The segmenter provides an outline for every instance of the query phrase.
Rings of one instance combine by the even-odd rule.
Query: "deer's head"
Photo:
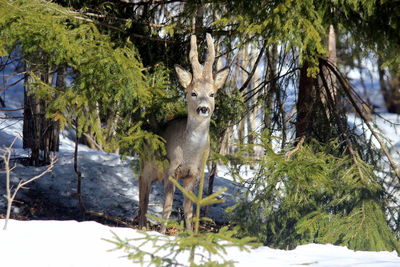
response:
[[[213,113],[215,105],[215,96],[218,89],[224,84],[229,72],[228,68],[221,69],[214,74],[212,69],[215,58],[215,52],[213,40],[210,34],[206,33],[206,37],[208,49],[207,56],[204,67],[199,63],[198,56],[196,35],[191,35],[191,47],[189,55],[189,59],[192,65],[193,75],[178,65],[174,65],[179,81],[186,91],[188,106],[188,112],[190,116],[209,118]]]

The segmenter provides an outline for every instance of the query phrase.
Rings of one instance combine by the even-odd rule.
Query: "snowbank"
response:
[[[112,231],[122,238],[132,238],[141,236],[136,230],[125,228],[113,228],[94,222],[58,221],[19,221],[11,220],[7,230],[0,230],[0,252],[1,266],[8,266],[21,267],[25,266],[36,267],[116,267],[135,266],[124,256],[123,251],[108,251],[114,248],[114,245],[102,239],[112,239]],[[264,266],[296,266],[300,265],[323,266],[370,266],[391,267],[400,266],[400,259],[395,252],[356,252],[343,247],[328,245],[310,244],[298,247],[294,250],[289,251],[274,249],[267,247],[260,247],[250,252],[242,252],[235,248],[229,248],[227,252],[228,258],[236,262],[235,266],[251,267]],[[0,220],[0,227],[4,225],[4,220]]]

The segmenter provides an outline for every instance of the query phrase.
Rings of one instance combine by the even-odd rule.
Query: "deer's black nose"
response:
[[[207,115],[209,112],[209,108],[205,107],[199,107],[197,110],[198,114],[203,115]]]
[[[205,107],[201,107],[200,110],[203,114],[204,113],[208,112],[208,109]]]

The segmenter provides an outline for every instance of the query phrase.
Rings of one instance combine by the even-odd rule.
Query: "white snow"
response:
[[[120,251],[112,252],[106,252],[114,247],[112,244],[101,239],[104,238],[112,238],[111,228],[107,227],[95,222],[57,221],[17,221],[13,220],[9,222],[8,230],[1,230],[0,235],[0,246],[2,266],[39,266],[43,267],[62,266],[66,266],[70,267],[75,266],[133,266],[127,259],[120,257],[124,255]],[[119,234],[128,237],[132,237],[136,233],[125,228],[116,229]],[[0,223],[4,223],[3,219]]]
[[[134,266],[125,256],[122,250],[109,251],[116,247],[103,239],[112,239],[112,231],[122,238],[129,238],[142,237],[135,229],[108,227],[95,222],[55,221],[19,221],[11,220],[7,230],[0,230],[0,252],[1,266],[21,267],[25,266],[34,267],[117,267]],[[264,266],[299,266],[303,265],[320,266],[368,266],[391,267],[400,266],[400,259],[395,252],[371,252],[353,251],[346,248],[332,245],[308,244],[289,251],[274,249],[264,246],[253,250],[249,253],[233,248],[227,249],[228,259],[236,262],[235,266],[251,267]],[[0,227],[4,225],[4,220],[0,220]],[[187,262],[180,262],[186,265]]]

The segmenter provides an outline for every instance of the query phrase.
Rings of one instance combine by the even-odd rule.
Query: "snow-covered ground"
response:
[[[79,147],[78,167],[82,174],[82,198],[87,209],[98,212],[103,212],[109,216],[116,217],[131,221],[138,215],[138,185],[137,174],[133,170],[132,164],[138,163],[133,159],[129,160],[122,160],[119,155],[91,150],[83,145]],[[23,190],[17,195],[17,199],[26,202],[32,202],[38,193],[51,203],[65,209],[78,212],[79,206],[78,199],[74,197],[77,191],[77,177],[74,171],[73,162],[73,142],[65,136],[61,136],[60,152],[56,153],[58,161],[52,172],[37,180],[29,185],[30,190]],[[220,205],[215,205],[210,208],[210,217],[219,222],[225,222],[227,218],[223,211],[234,203],[234,196],[238,188],[232,181],[219,177],[215,180],[214,191],[225,187],[229,189],[221,196],[226,202]],[[149,214],[161,216],[163,196],[163,188],[161,183],[154,183],[150,197]],[[46,167],[30,167],[17,163],[17,167],[12,171],[12,181],[16,184],[21,180],[26,180],[42,172]],[[177,211],[182,208],[183,197],[178,189],[175,195],[174,208],[172,219],[181,216]],[[28,155],[29,151],[22,150],[22,142],[19,138],[14,147],[14,156]],[[5,179],[0,179],[0,194],[5,194]],[[0,198],[0,213],[4,213],[6,202],[4,198]],[[23,126],[18,122],[12,129],[21,132]],[[0,147],[13,139],[9,138],[0,140]],[[13,212],[20,212],[16,207]]]
[[[127,228],[113,228],[94,222],[56,221],[19,221],[11,220],[6,231],[0,230],[0,266],[41,266],[87,266],[132,266],[121,251],[108,252],[114,245],[103,240],[112,238],[111,231],[124,238],[138,237],[139,233],[135,230]],[[84,201],[88,208],[113,216],[131,220],[137,215],[138,192],[136,175],[132,170],[131,165],[135,161],[121,160],[119,155],[93,151],[84,146],[79,146],[79,167],[84,177],[82,187]],[[227,250],[227,259],[237,262],[236,266],[294,266],[301,265],[324,266],[400,266],[400,259],[395,252],[355,252],[341,246],[308,244],[289,251],[273,249],[263,246],[246,253],[233,248]],[[16,198],[26,202],[32,201],[32,196],[26,193],[33,191],[42,192],[52,205],[58,205],[71,210],[78,207],[77,199],[73,198],[76,188],[76,176],[73,169],[73,144],[67,131],[63,133],[60,150],[57,156],[59,160],[53,172],[41,178],[31,185],[29,190],[22,190]],[[22,148],[22,118],[0,120],[0,146],[9,146],[16,135],[17,141],[14,146],[13,156],[26,156],[30,153]],[[240,189],[236,184],[222,177],[217,177],[215,184],[215,191],[223,187],[229,187],[222,197],[227,202],[211,207],[210,216],[216,220],[225,221],[224,210],[234,202],[235,192]],[[22,108],[22,84],[2,92],[8,109]],[[156,215],[161,213],[162,191],[161,185],[154,185],[150,200],[150,213]],[[13,182],[28,178],[40,172],[43,168],[26,167],[18,163],[12,177]],[[383,121],[380,126],[394,144],[394,154],[400,150],[400,138],[395,128],[387,127]],[[4,172],[0,172],[0,214],[5,212],[4,185]],[[16,111],[0,111],[0,117],[22,115],[22,110]],[[177,191],[174,211],[182,206],[182,196]],[[224,176],[228,172],[222,167],[219,174]],[[251,175],[251,171],[243,174],[243,176]],[[0,220],[1,229],[5,220]],[[16,207],[13,212],[19,212]],[[180,215],[175,211],[175,217]]]
[[[141,236],[136,230],[125,228],[111,228],[95,222],[55,221],[17,221],[11,220],[7,231],[0,230],[0,250],[1,266],[8,266],[21,267],[25,266],[36,267],[124,267],[134,266],[124,255],[123,250],[111,251],[115,246],[103,239],[112,239],[112,231],[122,238],[136,238]],[[227,250],[228,259],[236,262],[235,266],[251,267],[264,266],[303,266],[307,265],[314,266],[360,266],[393,267],[400,266],[400,259],[395,252],[356,252],[343,247],[328,245],[308,244],[289,251],[274,249],[267,247],[260,247],[249,252],[243,252],[233,248]],[[1,227],[5,220],[0,220]],[[180,262],[186,265],[187,262]]]

